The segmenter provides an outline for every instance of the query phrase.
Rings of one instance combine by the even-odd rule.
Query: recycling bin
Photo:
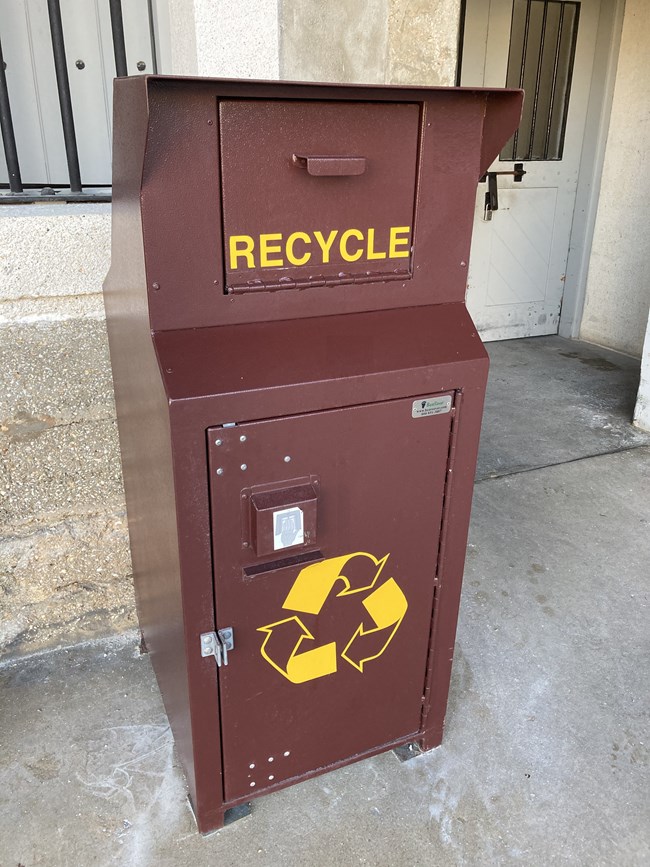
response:
[[[519,123],[521,91],[319,85],[155,77],[119,78],[115,83],[112,265],[104,288],[139,621],[168,713],[200,831],[209,832],[244,810],[252,798],[383,751],[413,743],[426,750],[442,743],[488,359],[464,304],[476,184]]]

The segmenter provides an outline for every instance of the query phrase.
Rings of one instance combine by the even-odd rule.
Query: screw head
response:
[[[77,69],[81,70],[85,68],[85,64],[83,60],[80,59],[76,61],[75,65]]]
[[[157,281],[152,284],[152,288],[157,291],[158,290],[160,289],[160,285]]]
[[[146,68],[146,63],[143,61],[138,61],[136,65],[138,70],[143,72]]]
[[[288,455],[284,457],[284,462],[287,463],[291,461],[291,456]]]
[[[216,439],[215,441],[215,445],[217,446],[221,446],[222,444],[222,440],[220,439]]]
[[[242,471],[246,471],[247,469],[247,464],[243,463],[244,464],[241,464],[240,468]]]
[[[247,438],[246,435],[241,435],[239,439],[240,439],[240,442],[246,442]]]
[[[223,475],[224,471],[223,468],[219,467],[216,471],[217,475]]]

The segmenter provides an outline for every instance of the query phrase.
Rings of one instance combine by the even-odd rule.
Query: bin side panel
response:
[[[521,117],[524,93],[520,90],[515,91],[486,91],[486,108],[481,147],[480,176],[484,174],[519,125]]]
[[[222,798],[219,784],[220,756],[198,741],[192,733],[191,697],[206,685],[196,685],[188,677],[183,594],[180,572],[169,406],[150,332],[140,212],[140,190],[148,113],[143,79],[128,79],[116,87],[112,235],[113,252],[111,269],[104,286],[104,293],[126,499],[137,609],[140,627],[158,681],[201,830],[208,830],[222,824]]]
[[[438,570],[438,578],[422,724],[421,746],[425,751],[441,744],[448,697],[459,610],[481,423],[489,360],[485,359],[476,365],[473,377],[467,381],[458,398],[458,410],[452,435],[450,457],[450,471],[447,484]]]

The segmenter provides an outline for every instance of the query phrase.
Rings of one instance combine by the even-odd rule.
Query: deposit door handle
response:
[[[292,154],[293,163],[298,167],[306,169],[311,176],[351,176],[364,174],[366,167],[366,158],[361,156],[342,156],[308,155]]]
[[[523,167],[523,163],[515,163],[513,171],[492,171],[488,172],[480,179],[480,183],[487,181],[488,185],[488,189],[485,195],[484,215],[483,220],[488,221],[492,219],[492,213],[498,209],[498,192],[497,177],[500,175],[506,175],[513,176],[514,182],[521,182],[526,172]]]

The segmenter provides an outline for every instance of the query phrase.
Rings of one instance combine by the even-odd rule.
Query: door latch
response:
[[[218,668],[219,667],[228,665],[228,652],[234,650],[234,632],[232,627],[228,627],[214,632],[210,632],[202,633],[200,637],[201,641],[201,653],[202,657],[214,656]]]
[[[485,195],[484,215],[483,217],[484,221],[490,221],[492,218],[492,213],[498,209],[498,194],[497,177],[500,175],[506,175],[513,176],[514,182],[520,183],[526,173],[523,167],[523,163],[514,163],[514,171],[494,171],[488,172],[480,179],[480,183],[487,181],[488,185],[488,189]]]

